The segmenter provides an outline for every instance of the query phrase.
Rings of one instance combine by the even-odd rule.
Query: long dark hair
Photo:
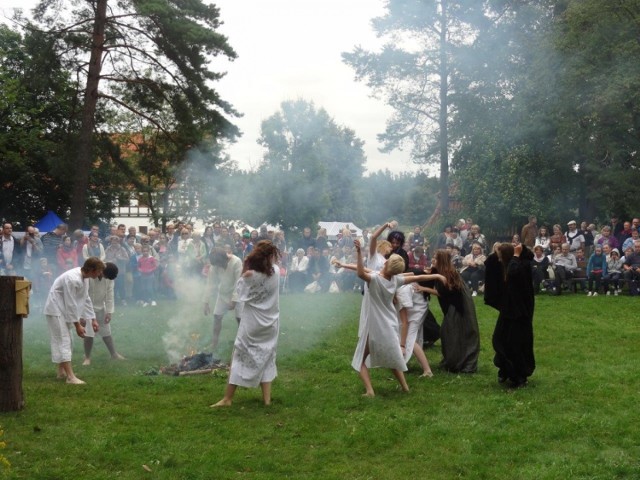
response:
[[[440,249],[435,252],[436,266],[437,273],[441,274],[446,278],[447,282],[446,288],[449,290],[462,290],[464,285],[461,277],[453,265],[451,254],[446,250]]]
[[[281,256],[280,250],[269,240],[259,240],[244,261],[243,271],[253,270],[264,274],[270,276],[274,273],[273,264],[276,263]]]

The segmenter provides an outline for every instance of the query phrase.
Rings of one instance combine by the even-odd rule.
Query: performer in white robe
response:
[[[404,358],[407,364],[414,354],[423,370],[421,377],[432,377],[433,374],[425,354],[422,346],[423,336],[423,325],[428,309],[429,303],[422,292],[433,293],[434,289],[416,284],[414,286],[410,304],[406,306],[408,317],[408,323],[407,336],[405,342],[406,347]]]
[[[89,294],[95,314],[95,318],[85,326],[84,348],[85,356],[82,366],[87,366],[91,364],[91,354],[93,345],[93,341],[96,333],[100,336],[107,347],[112,360],[124,360],[125,358],[117,352],[113,340],[111,328],[111,322],[115,307],[114,295],[115,279],[119,273],[117,265],[107,261],[103,274],[96,279],[89,279]]]
[[[84,338],[85,330],[82,323],[95,318],[92,302],[89,296],[87,279],[96,278],[101,275],[105,267],[104,263],[96,257],[91,257],[85,261],[83,266],[66,271],[55,280],[49,292],[44,309],[49,328],[52,357],[52,361],[58,365],[58,378],[66,378],[67,383],[74,384],[81,384],[86,383],[76,377],[71,366],[72,350],[72,343],[71,326],[73,325],[78,336]]]
[[[241,318],[234,346],[234,350],[227,387],[223,398],[211,407],[231,406],[237,386],[250,387],[261,387],[265,405],[271,404],[271,383],[277,375],[276,358],[279,330],[279,269],[276,264],[280,255],[279,251],[271,241],[263,240],[258,242],[245,260],[244,272],[238,282],[236,290],[238,301],[242,303]]]
[[[216,297],[213,314],[214,318],[212,342],[213,351],[217,348],[222,327],[222,321],[226,311],[235,310],[235,316],[238,323],[240,322],[240,303],[238,303],[236,285],[242,273],[242,261],[237,256],[226,252],[223,248],[215,247],[210,254],[210,260],[211,266],[209,270],[204,297],[204,313],[206,317],[210,312],[210,298]]]
[[[410,274],[402,275],[405,268],[404,261],[400,255],[392,254],[384,265],[383,269],[379,273],[366,271],[363,264],[360,244],[357,239],[354,243],[357,254],[357,275],[368,284],[368,289],[364,292],[367,299],[363,299],[362,308],[366,310],[365,315],[361,315],[360,336],[352,362],[352,366],[360,375],[366,390],[365,396],[375,396],[371,381],[368,367],[381,367],[390,368],[404,392],[409,390],[403,373],[406,369],[406,363],[404,359],[404,346],[398,340],[398,326],[397,315],[393,302],[394,295],[400,286],[418,281],[425,281],[443,278],[439,275],[414,275]]]

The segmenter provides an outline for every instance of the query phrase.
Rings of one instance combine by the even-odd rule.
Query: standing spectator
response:
[[[240,323],[241,309],[236,292],[236,285],[242,273],[242,262],[239,257],[229,253],[219,247],[215,247],[209,256],[209,261],[211,265],[208,273],[204,299],[204,316],[211,314],[210,302],[212,298],[216,298],[213,313],[214,321],[213,326],[212,347],[215,352],[218,345],[222,326],[222,321],[225,313],[231,310],[235,310],[235,317],[238,323]]]
[[[72,235],[72,242],[74,247],[76,251],[77,257],[78,259],[82,259],[82,254],[83,248],[88,242],[88,238],[81,229],[75,229]]]
[[[54,269],[57,264],[57,254],[58,248],[62,244],[63,238],[67,234],[68,226],[63,223],[56,226],[53,231],[45,233],[41,238],[43,246],[43,254],[48,260],[49,265]],[[54,276],[56,273],[54,270]]]
[[[536,239],[538,236],[537,217],[533,215],[528,217],[528,223],[523,226],[520,237],[522,243],[530,249],[534,248]]]
[[[317,236],[315,240],[315,248],[321,251],[328,247],[328,239],[327,232],[326,228],[319,228],[317,234]]]
[[[143,307],[147,307],[149,305],[156,306],[155,284],[156,272],[158,265],[158,260],[150,254],[151,247],[147,245],[141,247],[141,256],[138,260],[137,268],[140,276],[139,278],[140,286],[140,298]]]
[[[207,226],[204,231],[202,238],[202,240],[204,243],[207,249],[207,254],[210,254],[213,249],[215,245],[215,243],[213,237],[213,227],[211,226]]]
[[[21,252],[20,241],[12,235],[13,227],[11,223],[5,222],[3,225],[2,234],[0,238],[0,275],[14,276],[18,275],[18,271],[20,264],[20,250]]]
[[[487,244],[485,236],[481,233],[479,225],[475,224],[471,226],[471,227],[466,239],[465,243],[464,250],[470,252],[472,244],[475,242],[479,243],[483,250],[486,250]]]
[[[98,232],[92,230],[89,235],[88,242],[82,249],[82,257],[84,261],[90,257],[98,257],[100,260],[105,261],[106,257],[104,248],[100,240]]]
[[[413,231],[409,236],[409,246],[412,251],[416,246],[424,247],[425,240],[422,234],[421,228],[419,225],[415,225]]]
[[[311,229],[308,227],[304,227],[303,232],[301,237],[297,243],[297,248],[302,248],[305,253],[310,246],[315,246],[315,239],[311,235]]]
[[[57,259],[58,271],[61,272],[66,271],[70,269],[78,267],[78,262],[77,251],[72,242],[72,238],[68,236],[64,236],[63,242],[58,249],[57,254]]]
[[[561,226],[559,224],[555,224],[552,228],[553,228],[553,232],[550,239],[550,247],[551,251],[555,251],[557,246],[561,248],[562,244],[566,243],[566,238],[562,232]]]
[[[584,237],[585,241],[585,245],[584,247],[586,255],[590,256],[593,251],[594,242],[594,238],[593,231],[595,228],[595,224],[588,225],[586,221],[581,222],[580,230]]]
[[[35,280],[38,268],[37,262],[43,251],[43,247],[36,228],[32,226],[28,226],[26,231],[20,242],[23,260],[22,266],[24,275],[29,278]]]
[[[116,265],[112,263],[106,263],[103,273],[96,278],[89,279],[89,296],[93,305],[94,311],[96,315],[92,322],[88,322],[85,328],[84,347],[85,358],[84,356],[83,366],[87,366],[91,364],[91,355],[95,334],[98,333],[107,347],[112,360],[124,360],[125,358],[116,351],[111,332],[111,320],[115,309],[114,292],[114,280],[118,274],[118,269]]]
[[[126,249],[122,245],[120,237],[117,235],[111,235],[109,245],[105,250],[105,257],[108,262],[115,263],[119,270],[124,272],[129,261],[129,256]],[[115,293],[116,301],[120,302],[123,306],[127,305],[126,301],[125,280],[124,275],[116,277],[115,282]]]
[[[75,268],[63,273],[54,281],[45,304],[44,310],[49,328],[52,360],[57,366],[58,379],[65,379],[68,384],[83,384],[86,383],[76,377],[73,371],[71,363],[72,355],[72,346],[71,327],[74,325],[77,335],[82,338],[86,335],[82,323],[95,318],[95,314],[89,294],[88,279],[95,278],[101,275],[105,267],[104,263],[94,256],[85,261],[82,267]]]
[[[577,229],[577,224],[575,220],[570,220],[567,225],[569,230],[565,233],[566,242],[570,244],[570,252],[575,253],[578,249],[582,249],[584,252],[585,240],[584,236],[581,231]]]

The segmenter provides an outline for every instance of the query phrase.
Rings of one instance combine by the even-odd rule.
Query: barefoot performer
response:
[[[380,272],[369,272],[364,268],[360,243],[357,239],[354,243],[357,254],[357,275],[368,284],[365,294],[369,299],[363,299],[362,306],[367,310],[360,318],[360,336],[352,362],[352,367],[359,373],[365,387],[365,396],[373,397],[375,394],[370,380],[369,368],[390,368],[398,381],[403,391],[409,391],[403,372],[407,369],[404,357],[406,344],[406,329],[405,327],[399,341],[398,318],[393,302],[394,296],[398,288],[404,284],[420,281],[437,280],[445,280],[441,275],[403,275],[405,268],[404,260],[398,254],[392,254],[384,265]]]
[[[243,273],[237,284],[238,301],[243,303],[238,331],[235,342],[228,382],[223,399],[210,407],[218,407],[231,406],[237,386],[248,387],[261,386],[264,404],[268,406],[271,402],[271,383],[277,375],[276,363],[276,354],[279,331],[279,269],[276,264],[280,256],[278,248],[269,240],[260,240],[244,261]]]

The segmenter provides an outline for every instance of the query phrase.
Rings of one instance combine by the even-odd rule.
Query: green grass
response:
[[[104,345],[97,339],[91,367],[81,367],[81,342],[76,342],[73,362],[77,375],[88,383],[84,386],[70,386],[56,380],[50,357],[45,319],[36,313],[24,321],[24,386],[26,405],[23,411],[0,414],[0,429],[8,447],[0,451],[12,465],[4,474],[8,479],[390,479],[416,477],[434,479],[640,479],[640,425],[637,402],[640,394],[637,299],[628,297],[538,296],[535,320],[537,368],[527,388],[512,392],[498,385],[492,361],[491,336],[496,315],[477,298],[482,351],[477,375],[453,375],[436,370],[434,379],[418,379],[420,370],[412,360],[407,376],[412,391],[403,395],[388,370],[372,370],[376,399],[362,398],[363,386],[349,364],[356,344],[359,294],[281,296],[281,334],[278,363],[279,375],[273,385],[273,406],[263,407],[259,389],[238,389],[232,408],[215,410],[207,407],[222,397],[226,379],[223,374],[186,377],[148,376],[142,372],[168,364],[163,337],[183,341],[177,349],[203,348],[210,339],[210,319],[203,318],[196,303],[162,302],[157,309],[119,308],[113,321],[115,344],[128,361],[110,362]],[[227,358],[235,332],[234,320],[228,315],[223,326],[222,354]],[[441,358],[438,344],[426,353],[434,368]]]

